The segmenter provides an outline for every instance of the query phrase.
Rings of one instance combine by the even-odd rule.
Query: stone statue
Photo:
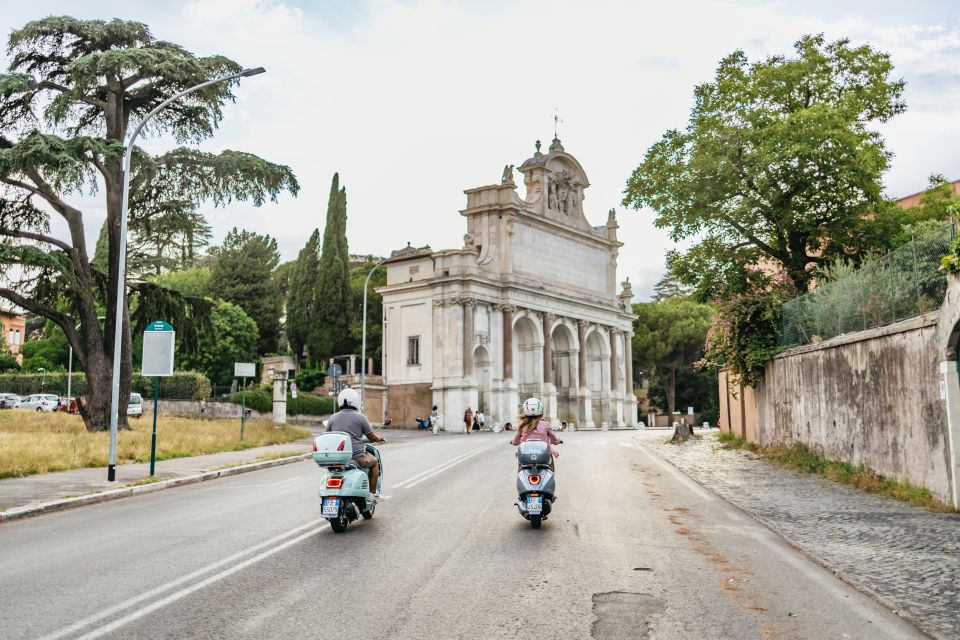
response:
[[[616,222],[616,216],[615,209],[611,208],[608,213],[608,219],[607,223],[609,224],[615,222]]]
[[[557,188],[557,194],[559,211],[567,216],[570,212],[568,208],[570,195],[570,189],[567,180],[562,180]]]
[[[548,202],[548,208],[551,210],[558,210],[558,201],[557,186],[554,180],[550,179],[548,189],[549,193]]]
[[[572,215],[576,211],[577,197],[577,190],[571,184],[566,198],[565,209],[565,213],[568,215]]]
[[[514,176],[513,171],[514,165],[505,165],[502,176],[502,183],[514,183]]]

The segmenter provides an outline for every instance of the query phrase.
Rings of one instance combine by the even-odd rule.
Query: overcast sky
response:
[[[44,15],[135,19],[149,24],[156,38],[179,43],[198,55],[223,54],[246,66],[265,66],[269,73],[243,80],[215,138],[201,145],[207,150],[240,149],[292,166],[302,185],[301,194],[258,209],[236,204],[221,209],[205,208],[218,242],[233,225],[276,236],[284,259],[292,259],[315,227],[322,226],[331,177],[338,170],[348,195],[348,236],[351,252],[384,254],[409,242],[439,249],[460,247],[465,230],[463,189],[499,182],[504,164],[519,164],[533,153],[536,138],[548,145],[553,133],[552,113],[559,108],[563,147],[579,159],[591,182],[583,205],[592,224],[604,224],[609,207],[617,207],[623,243],[619,277],[630,276],[639,299],[646,299],[664,269],[664,253],[672,245],[647,211],[623,211],[620,202],[625,182],[646,151],[668,129],[686,126],[694,84],[711,80],[719,59],[739,48],[753,60],[774,53],[791,54],[793,43],[803,34],[823,32],[830,39],[846,36],[892,54],[896,77],[905,78],[908,111],[882,128],[894,157],[884,182],[887,195],[898,197],[921,190],[932,172],[960,179],[960,18],[954,2],[850,1],[763,2],[758,0],[642,2],[495,0],[465,2],[402,0],[333,1],[279,0],[86,1],[0,0],[0,28],[6,33]],[[102,205],[94,200],[84,202],[93,239],[103,218]],[[173,143],[154,139],[145,145],[158,151]]]

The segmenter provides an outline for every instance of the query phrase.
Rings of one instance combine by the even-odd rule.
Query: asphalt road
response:
[[[321,472],[311,461],[0,525],[0,637],[10,640],[25,638],[550,638],[776,638],[898,639],[926,637],[904,621],[803,557],[751,518],[682,475],[643,447],[643,438],[665,436],[632,432],[580,432],[566,435],[558,465],[559,502],[541,530],[533,530],[513,507],[515,470],[508,434],[444,435],[401,433],[383,447],[386,495],[373,520],[355,522],[341,535],[320,519],[316,489]]]

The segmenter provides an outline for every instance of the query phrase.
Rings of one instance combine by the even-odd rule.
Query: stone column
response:
[[[463,312],[463,374],[464,379],[473,374],[473,350],[474,328],[474,309],[475,301],[472,299],[465,299],[461,301]]]
[[[543,379],[545,384],[551,384],[554,382],[552,368],[552,341],[551,330],[554,316],[550,314],[543,314],[542,319],[544,336],[543,357]]]
[[[626,378],[626,390],[628,395],[633,395],[633,369],[632,346],[632,340],[633,334],[629,332],[624,332],[624,341],[625,351],[624,355]]]
[[[617,393],[619,383],[618,374],[617,341],[618,332],[614,329],[610,329],[609,334],[609,342],[611,351],[610,364],[610,389],[612,393]]]
[[[583,389],[587,388],[587,357],[585,339],[586,341],[586,323],[579,319],[577,323],[578,329],[579,355],[578,364],[579,387]]]
[[[513,378],[512,359],[512,321],[515,308],[511,306],[502,306],[503,322],[503,380],[509,380]]]

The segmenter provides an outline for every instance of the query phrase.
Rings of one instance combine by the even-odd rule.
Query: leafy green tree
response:
[[[21,353],[23,357],[22,368],[25,372],[35,373],[41,367],[48,371],[56,371],[67,370],[69,350],[67,340],[62,331],[53,322],[48,322],[44,330],[43,338],[25,341],[21,346]]]
[[[131,274],[160,274],[165,271],[189,268],[194,266],[200,250],[207,246],[212,235],[209,225],[201,214],[193,210],[191,200],[170,202],[164,199],[153,200],[149,198],[143,198],[143,206],[131,212],[129,223],[128,265]]]
[[[212,334],[204,336],[199,350],[192,352],[188,350],[177,354],[177,367],[181,370],[192,370],[204,373],[215,385],[229,385],[233,377],[234,363],[254,361],[257,355],[258,331],[256,323],[238,306],[229,302],[217,301],[212,309]]]
[[[373,373],[380,368],[382,352],[382,339],[383,307],[381,295],[375,289],[386,284],[386,269],[382,267],[375,271],[371,277],[367,291],[367,357],[373,359],[374,367],[367,373]],[[365,280],[370,272],[381,259],[375,256],[361,256],[353,258],[349,273],[351,297],[353,301],[353,308],[351,316],[350,333],[352,340],[352,353],[360,354],[362,349],[363,315],[363,297]]]
[[[684,285],[672,271],[668,270],[666,274],[654,285],[654,293],[653,300],[661,302],[674,298],[684,298],[690,296],[690,287]]]
[[[866,46],[854,47],[845,39],[827,43],[822,35],[802,37],[795,45],[797,57],[775,56],[751,64],[740,50],[721,60],[714,81],[697,86],[687,130],[670,130],[649,150],[626,184],[624,205],[654,209],[656,227],[669,229],[672,240],[696,239],[689,250],[670,252],[667,266],[703,299],[728,292],[730,281],[743,282],[745,269],[760,262],[786,274],[798,291],[806,291],[817,269],[841,257],[855,262],[886,245],[899,228],[902,213],[881,195],[881,178],[890,157],[875,126],[904,111],[903,80],[892,80],[890,56]]]
[[[212,272],[209,267],[194,267],[176,271],[166,272],[153,278],[153,282],[164,288],[178,292],[185,296],[201,298],[211,296],[211,282]]]
[[[234,228],[230,231],[217,251],[211,274],[211,294],[215,298],[236,304],[252,318],[259,330],[258,353],[264,354],[277,352],[282,306],[277,284],[273,277],[273,271],[279,264],[279,253],[276,242],[272,237]]]
[[[650,371],[656,371],[662,383],[668,412],[671,416],[675,410],[677,393],[676,385],[678,370],[689,369],[702,357],[706,337],[712,321],[713,311],[710,306],[683,299],[671,299],[664,302],[634,303],[633,308],[637,318],[634,322],[633,352],[635,369]]]
[[[346,236],[346,190],[339,186],[339,175],[335,174],[332,181],[320,260],[319,283],[317,290],[317,311],[308,342],[308,348],[312,366],[321,357],[349,353],[353,345],[350,334],[351,298],[348,269],[349,255]]]
[[[319,281],[320,263],[320,237],[319,230],[314,230],[301,250],[289,273],[289,279],[286,312],[286,322],[287,338],[292,352],[298,360],[302,359],[316,317],[317,303],[317,289]],[[311,354],[315,361],[319,354]],[[312,360],[311,364],[316,367],[318,363]]]
[[[124,182],[122,158],[127,130],[163,101],[191,86],[241,70],[238,64],[222,56],[198,57],[176,44],[155,39],[145,24],[117,19],[108,22],[59,16],[34,21],[11,33],[8,42],[10,73],[0,75],[0,234],[10,239],[0,246],[0,266],[17,280],[0,287],[0,297],[52,321],[63,331],[89,381],[89,392],[80,408],[88,430],[105,430],[109,427],[111,375],[114,356],[121,360],[121,399],[128,397],[132,376],[131,335],[159,316],[179,327],[179,338],[193,344],[209,315],[209,304],[190,300],[147,281],[127,281],[131,302],[123,310],[121,354],[112,353],[117,286],[121,278],[119,263],[121,199]],[[132,212],[154,212],[188,203],[191,210],[205,200],[221,206],[234,200],[248,200],[259,206],[283,191],[297,192],[298,184],[290,169],[242,152],[227,151],[217,154],[182,147],[154,156],[137,147],[132,159],[130,203]],[[157,113],[146,133],[170,135],[183,144],[211,137],[221,118],[223,104],[231,99],[236,80],[211,85]],[[95,191],[101,195],[106,215],[106,272],[94,265],[88,253],[84,214],[72,197]],[[62,217],[68,230],[66,239],[50,234],[50,215]],[[121,401],[121,426],[126,426],[125,402]],[[106,315],[105,327],[97,323],[97,315]]]

